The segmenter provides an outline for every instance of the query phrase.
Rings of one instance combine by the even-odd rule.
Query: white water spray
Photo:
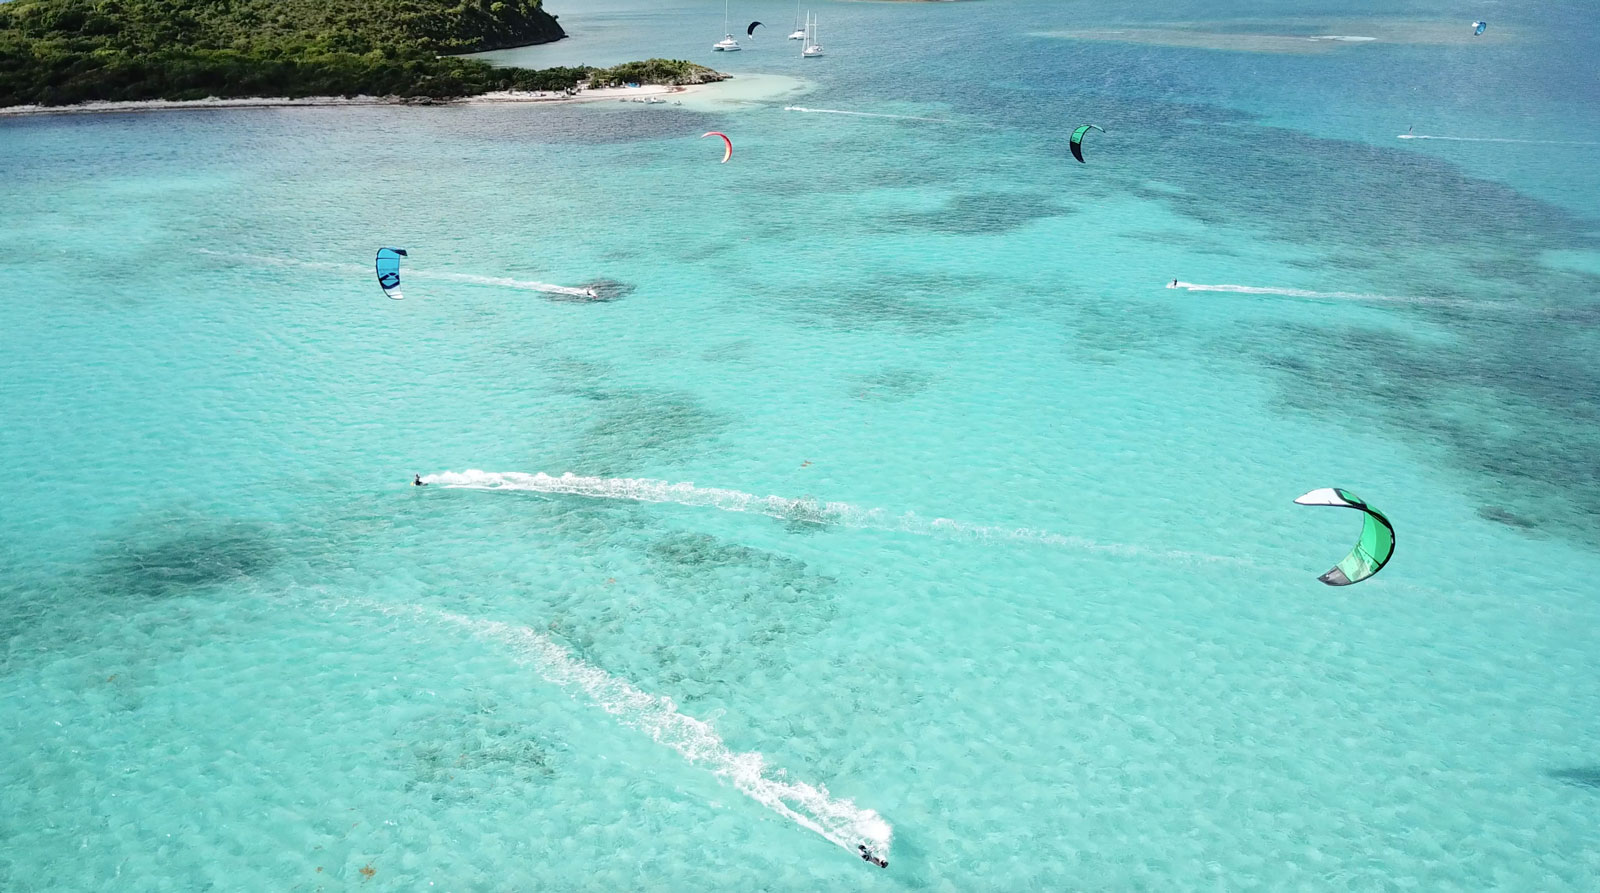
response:
[[[1600,146],[1600,142],[1509,138],[1492,137],[1469,137],[1413,134],[1409,133],[1398,135],[1397,139],[1410,140],[1434,140],[1441,141],[1503,143],[1535,145],[1560,145],[1586,147],[1595,147]]]
[[[514,279],[506,277],[490,277],[468,274],[419,270],[406,270],[404,275],[410,278],[429,280],[441,280],[488,286],[510,288],[577,297],[592,297],[592,293],[589,289],[568,287],[540,282]]]
[[[1166,287],[1205,292],[1220,292],[1330,299],[1378,301],[1392,301],[1409,302],[1416,299],[1371,294],[1342,292],[1321,292],[1294,288],[1264,287],[1229,284],[1200,284],[1177,280],[1176,284],[1169,282]]]
[[[1183,289],[1193,292],[1213,292],[1292,297],[1306,299],[1350,301],[1393,304],[1445,306],[1481,310],[1508,309],[1507,305],[1414,296],[1400,296],[1336,291],[1326,292],[1292,288],[1250,286],[1231,284],[1200,284],[1183,281],[1168,282],[1165,287],[1169,289]]]
[[[852,800],[831,797],[825,786],[789,779],[785,771],[769,766],[763,753],[732,751],[709,722],[680,713],[671,698],[650,694],[577,658],[564,646],[531,628],[415,606],[397,606],[363,601],[360,606],[392,616],[406,616],[457,628],[481,640],[507,645],[516,650],[519,661],[533,667],[544,680],[583,695],[627,726],[643,731],[653,740],[679,753],[691,764],[707,768],[747,796],[857,856],[859,845],[881,860],[887,860],[892,840],[893,827],[874,810],[857,807]]]
[[[843,502],[826,502],[808,497],[759,496],[746,492],[647,479],[590,477],[566,473],[558,477],[542,473],[467,471],[423,476],[423,482],[456,489],[505,490],[712,508],[724,511],[764,515],[775,519],[957,539],[1027,543],[1144,558],[1246,564],[1244,560],[1218,555],[1172,550],[1150,550],[1139,546],[1101,542],[1035,529],[973,524],[941,517],[927,518],[911,512],[896,514],[883,509],[863,507]]]
[[[487,286],[510,288],[559,295],[584,298],[595,297],[590,289],[569,287],[534,281],[441,271],[418,270],[406,267],[402,274],[404,279],[448,281]],[[372,267],[358,264],[307,260],[259,255],[251,255],[251,262],[258,263],[351,273],[372,273]],[[203,249],[195,249],[197,253],[213,256],[233,256],[227,253]]]
[[[785,106],[783,110],[815,114],[829,114],[876,118],[908,120],[947,124],[956,123],[947,119],[895,114],[861,112],[857,111],[826,109],[819,109],[796,106]]]

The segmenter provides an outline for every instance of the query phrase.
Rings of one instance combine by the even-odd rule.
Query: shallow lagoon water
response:
[[[1493,46],[1353,46],[1308,56],[1056,40],[1034,32],[1199,18],[1167,9],[1084,23],[1047,4],[834,4],[821,9],[831,56],[803,66],[776,34],[726,66],[806,80],[806,92],[736,105],[288,109],[0,121],[0,276],[9,309],[0,337],[0,456],[12,479],[0,517],[0,879],[6,889],[743,889],[1316,888],[1592,889],[1600,706],[1594,691],[1600,383],[1593,368],[1600,220],[1586,146],[1394,140],[1409,127],[1441,135],[1504,134],[1509,115],[1527,139],[1600,142],[1592,83],[1566,76],[1596,41],[1561,7],[1525,23],[1495,21]],[[562,12],[573,42],[520,52],[533,64],[621,61],[639,44],[720,66],[711,4],[649,14],[615,4]],[[1354,540],[1354,519],[1290,501],[1327,484],[1348,487],[1391,515],[1401,551],[1379,578],[1342,591],[1315,582]],[[1479,50],[1520,72],[1474,102],[1409,100],[1397,85],[1484,76]],[[405,302],[384,300],[367,267],[381,243],[409,249]],[[577,476],[582,486],[451,490],[466,471]],[[574,303],[515,284],[600,281],[632,288],[609,302]],[[1065,153],[1063,121],[1100,122],[1082,167]],[[835,843],[871,834],[892,861],[878,872]],[[942,119],[948,123],[785,111],[784,106]],[[698,135],[714,128],[736,140],[731,164]],[[1406,22],[1455,15],[1413,3]],[[1163,289],[1171,280],[1257,291]]]

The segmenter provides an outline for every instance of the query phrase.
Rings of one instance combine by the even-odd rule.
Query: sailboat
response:
[[[808,15],[806,35],[802,43],[802,58],[812,58],[824,56],[824,50],[817,37],[817,22],[814,15]]]
[[[723,51],[728,52],[742,50],[728,26],[728,0],[725,0],[725,6],[724,25],[725,35],[724,39],[714,44],[712,49],[715,51]]]
[[[788,40],[804,40],[806,36],[806,32],[800,23],[800,18],[799,13],[800,7],[799,0],[797,0],[797,8],[795,20],[795,30],[788,35]]]

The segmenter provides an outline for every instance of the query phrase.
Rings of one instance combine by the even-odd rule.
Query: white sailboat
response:
[[[797,0],[795,23],[795,29],[788,36],[788,40],[804,40],[806,36],[806,30],[801,26],[800,19],[800,4]]]
[[[814,15],[808,15],[806,31],[806,35],[802,43],[802,58],[816,58],[824,55],[824,49],[817,38],[817,22]]]
[[[724,25],[725,35],[724,39],[713,45],[713,50],[728,52],[741,50],[741,48],[729,29],[728,22],[728,0],[725,0],[725,6]]]

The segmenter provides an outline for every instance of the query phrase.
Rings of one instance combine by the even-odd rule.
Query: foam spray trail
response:
[[[534,291],[576,297],[592,297],[591,290],[502,277],[488,277],[468,274],[422,270],[413,270],[408,267],[403,274],[407,279],[439,280]],[[257,263],[344,272],[371,272],[371,266],[358,264],[303,260],[259,255],[251,255],[251,262]],[[197,253],[215,256],[233,256],[226,253],[196,248]]]
[[[412,278],[440,280],[534,291],[545,293],[581,297],[590,297],[592,293],[588,289],[567,287],[534,281],[518,280],[505,277],[492,277],[446,272],[437,272],[422,270],[409,270],[406,275]]]
[[[1198,284],[1179,280],[1176,284],[1169,282],[1166,287],[1202,292],[1216,292],[1293,297],[1309,299],[1352,301],[1396,304],[1446,306],[1475,309],[1515,309],[1509,305],[1450,300],[1438,298],[1342,292],[1322,292],[1293,288],[1263,287],[1229,284]]]
[[[936,123],[950,124],[955,122],[945,119],[894,114],[860,112],[855,111],[824,109],[817,109],[795,106],[785,106],[783,110],[806,113],[819,114],[829,114],[876,118],[908,120]]]
[[[1478,142],[1524,144],[1531,145],[1558,145],[1588,147],[1600,147],[1600,142],[1532,139],[1501,138],[1468,137],[1409,134],[1399,134],[1397,139],[1414,140],[1430,140],[1464,142]]]
[[[1205,292],[1219,292],[1331,299],[1409,302],[1425,299],[1402,298],[1382,295],[1342,292],[1320,292],[1302,289],[1271,287],[1262,287],[1228,284],[1197,284],[1179,280],[1175,285],[1170,283],[1166,287]]]
[[[811,498],[765,497],[739,491],[646,479],[588,477],[567,473],[557,477],[541,473],[467,471],[423,476],[424,483],[462,489],[506,490],[713,508],[724,511],[765,515],[776,519],[958,539],[1029,543],[1142,558],[1250,565],[1247,561],[1226,556],[1173,550],[1151,550],[1133,545],[1097,542],[1085,538],[1032,529],[973,524],[940,517],[927,518],[908,512],[902,514],[840,502],[825,502]]]
[[[680,713],[671,698],[650,694],[581,660],[556,641],[528,627],[420,607],[361,602],[361,606],[393,616],[408,616],[458,628],[477,638],[514,647],[521,662],[533,666],[545,680],[583,695],[625,724],[648,734],[653,740],[678,752],[693,765],[706,767],[752,799],[856,855],[861,845],[880,859],[887,860],[892,838],[893,827],[874,810],[857,807],[852,800],[831,797],[825,786],[788,779],[784,770],[769,767],[763,754],[730,750],[711,723]]]

